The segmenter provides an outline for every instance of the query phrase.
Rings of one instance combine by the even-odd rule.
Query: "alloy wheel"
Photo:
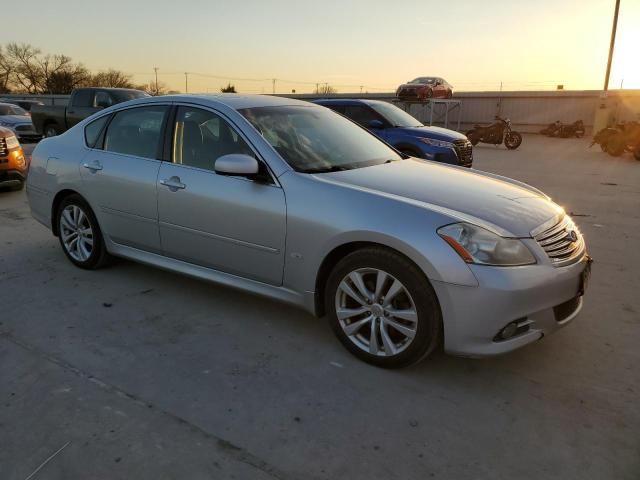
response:
[[[72,204],[65,207],[60,216],[60,227],[59,231],[63,245],[68,254],[75,260],[79,262],[84,262],[88,260],[93,251],[93,247],[94,237],[92,228],[88,217],[81,207]]]
[[[396,355],[408,348],[416,335],[418,323],[418,313],[414,302],[407,288],[397,279],[385,271],[372,268],[362,268],[353,271],[344,277],[338,286],[335,297],[335,311],[341,328],[349,340],[360,349],[372,355],[387,357]]]

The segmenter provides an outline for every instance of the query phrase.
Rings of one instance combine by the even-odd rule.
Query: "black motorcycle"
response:
[[[558,134],[556,135],[562,138],[567,138],[574,137],[579,138],[583,137],[585,133],[585,129],[584,124],[582,120],[579,120],[569,125],[562,125]]]
[[[556,121],[556,122],[549,124],[546,128],[541,130],[540,133],[547,136],[555,136],[559,133],[563,126],[563,125],[560,121]]]
[[[481,142],[497,145],[503,143],[507,149],[514,150],[518,148],[522,142],[522,135],[511,129],[511,120],[495,116],[496,122],[488,126],[474,125],[474,129],[468,131],[466,135],[469,140],[474,146]]]

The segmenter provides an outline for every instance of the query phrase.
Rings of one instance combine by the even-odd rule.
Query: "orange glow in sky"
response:
[[[153,67],[158,67],[159,79],[172,89],[185,91],[185,72],[189,72],[189,92],[217,91],[229,82],[245,93],[270,93],[276,77],[276,92],[311,92],[317,83],[328,83],[342,92],[390,92],[399,84],[418,76],[443,76],[459,91],[498,90],[502,81],[504,90],[554,89],[560,83],[567,89],[601,89],[604,79],[615,0],[558,1],[554,0],[498,0],[486,3],[475,0],[451,0],[443,1],[405,0],[399,3],[386,0],[271,0],[267,1],[249,0],[193,0],[178,3],[166,0],[110,1],[108,5],[76,0],[60,2],[30,1],[29,22],[19,29],[0,28],[0,44],[13,41],[30,43],[48,53],[64,53],[94,70],[115,68],[131,74],[137,84],[154,79]],[[638,50],[640,43],[640,0],[621,0],[618,37],[609,88],[640,88],[640,66]]]

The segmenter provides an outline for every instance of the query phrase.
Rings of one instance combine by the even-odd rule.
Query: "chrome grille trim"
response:
[[[8,150],[6,144],[6,142],[5,138],[0,138],[0,156],[5,156],[8,154]]]
[[[558,267],[569,265],[575,263],[581,259],[585,251],[585,245],[583,237],[579,230],[572,220],[568,215],[562,215],[553,219],[545,223],[531,232],[533,237],[544,250],[554,266]],[[573,241],[568,238],[571,231],[575,232],[577,236],[577,240]]]

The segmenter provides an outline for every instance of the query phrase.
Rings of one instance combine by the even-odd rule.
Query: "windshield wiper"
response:
[[[349,170],[352,168],[346,166],[334,165],[335,166],[313,169],[308,169],[304,170],[304,173],[324,173],[337,172]]]

